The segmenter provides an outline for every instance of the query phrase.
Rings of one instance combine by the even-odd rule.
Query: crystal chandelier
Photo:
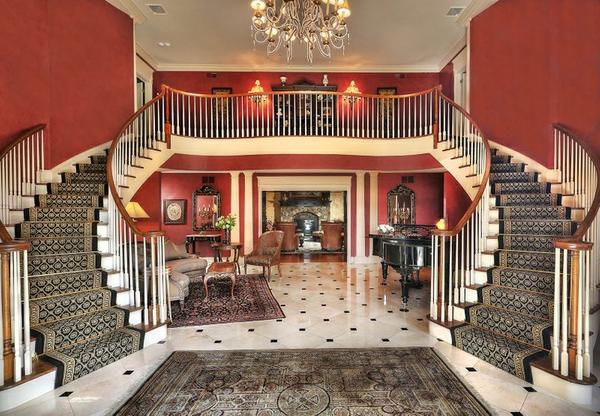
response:
[[[330,58],[332,48],[344,50],[349,40],[349,33],[346,20],[351,13],[347,0],[251,0],[250,5],[253,11],[252,26],[252,31],[254,42],[267,43],[267,54],[275,53],[284,46],[288,63],[292,58],[292,47],[296,40],[306,44],[307,52],[307,60],[312,63],[315,48],[325,57]]]

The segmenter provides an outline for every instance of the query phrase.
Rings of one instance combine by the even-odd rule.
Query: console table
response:
[[[186,251],[190,252],[189,251],[189,247],[192,246],[192,254],[196,254],[196,241],[207,241],[211,243],[217,243],[221,241],[221,232],[215,231],[202,232],[202,233],[186,235],[186,241],[185,243],[186,247]]]

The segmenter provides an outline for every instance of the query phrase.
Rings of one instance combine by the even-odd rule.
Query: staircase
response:
[[[41,358],[57,367],[56,386],[70,382],[137,351],[144,346],[144,330],[139,326],[132,326],[131,313],[140,312],[135,308],[116,306],[128,304],[128,290],[109,285],[109,256],[100,252],[100,245],[107,245],[107,211],[103,207],[108,188],[106,178],[106,155],[91,156],[90,163],[76,164],[76,172],[62,173],[62,183],[47,183],[47,194],[35,195],[35,206],[24,210],[24,221],[15,226],[15,237],[27,240],[31,243],[28,259],[31,331],[36,340],[35,351]]]
[[[551,192],[552,184],[539,181],[540,173],[525,171],[525,164],[511,162],[511,156],[498,154],[493,148],[490,179],[492,199],[494,206],[489,224],[491,234],[488,239],[488,245],[496,246],[494,251],[483,251],[482,256],[488,257],[488,264],[493,263],[491,267],[479,269],[487,274],[486,284],[470,286],[476,291],[477,302],[464,307],[466,324],[452,328],[452,341],[455,346],[516,376],[532,382],[530,362],[548,354],[551,348],[550,340],[553,323],[553,307],[555,258],[553,240],[559,236],[570,236],[577,229],[577,223],[571,219],[572,210],[561,205],[562,195]]]

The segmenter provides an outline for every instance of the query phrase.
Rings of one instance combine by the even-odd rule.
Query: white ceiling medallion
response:
[[[312,64],[315,49],[319,51],[323,57],[331,58],[331,52],[332,48],[344,50],[349,40],[349,33],[346,21],[351,13],[347,0],[251,0],[250,5],[253,11],[251,28],[253,37],[255,43],[267,43],[267,54],[273,54],[285,47],[287,62],[293,58],[293,46],[296,41],[306,44],[306,59]]]

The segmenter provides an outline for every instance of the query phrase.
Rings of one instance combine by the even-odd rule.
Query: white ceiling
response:
[[[123,6],[130,12],[137,8],[135,36],[138,49],[156,65],[158,70],[260,70],[343,71],[404,72],[437,71],[445,64],[449,57],[465,43],[465,25],[457,22],[457,17],[446,17],[449,7],[471,5],[482,0],[350,0],[352,16],[347,20],[351,34],[350,43],[343,56],[341,51],[334,51],[331,60],[317,56],[313,65],[308,64],[301,43],[295,47],[293,60],[287,64],[283,55],[266,56],[266,45],[253,45],[250,34],[251,9],[247,0],[108,0],[114,4]],[[154,15],[146,4],[161,4],[167,11],[167,15]],[[160,47],[157,42],[169,42],[171,47]]]

